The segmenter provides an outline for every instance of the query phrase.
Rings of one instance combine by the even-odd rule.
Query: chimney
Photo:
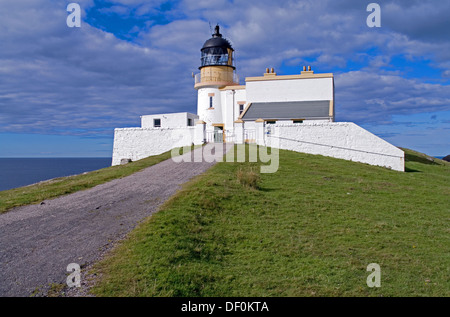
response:
[[[276,76],[276,74],[274,70],[274,68],[266,68],[266,74],[265,72],[264,76]]]
[[[303,72],[302,70],[301,74],[313,74],[315,73],[311,70],[311,66],[303,66]]]

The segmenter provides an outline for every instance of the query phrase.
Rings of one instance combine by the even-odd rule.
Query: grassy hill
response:
[[[72,176],[62,177],[40,182],[35,184],[3,191],[0,191],[0,214],[6,212],[15,207],[31,204],[39,203],[47,199],[51,199],[60,196],[91,188],[110,181],[116,179],[125,177],[146,168],[171,158],[171,151],[153,156],[121,166],[112,166],[98,170]],[[184,149],[179,148],[179,154],[183,153]]]
[[[404,148],[406,152],[406,173],[342,160],[281,150],[279,172],[272,174],[259,174],[259,163],[219,163],[207,172],[187,184],[151,218],[142,224],[109,256],[93,269],[102,277],[92,293],[100,296],[450,296],[450,212],[450,164]],[[381,288],[368,288],[366,266],[372,262],[381,265]]]

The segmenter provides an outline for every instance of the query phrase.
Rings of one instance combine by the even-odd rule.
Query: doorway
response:
[[[216,124],[218,125],[214,125],[214,142],[217,143],[224,143],[225,137],[224,129],[224,125],[222,124]]]

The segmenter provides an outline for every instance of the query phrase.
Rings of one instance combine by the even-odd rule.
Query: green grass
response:
[[[108,257],[95,267],[95,271],[102,274],[102,279],[92,291],[96,296],[450,296],[450,229],[449,225],[450,197],[450,164],[440,160],[430,160],[414,151],[406,150],[408,172],[404,173],[348,161],[280,150],[280,167],[278,173],[253,175],[260,165],[255,163],[219,163],[207,172],[188,183],[154,215],[141,225]],[[366,266],[372,262],[381,265],[381,288],[368,288]]]
[[[48,181],[39,183],[32,185],[4,191],[0,191],[0,213],[3,213],[14,207],[42,202],[43,200],[57,197],[63,195],[90,188],[103,183],[132,174],[145,168],[156,164],[171,157],[171,151],[159,155],[153,156],[124,165],[120,166],[114,166],[78,175],[58,178]]]

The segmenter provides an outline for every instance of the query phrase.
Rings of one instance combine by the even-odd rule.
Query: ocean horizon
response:
[[[0,191],[6,190],[29,185],[43,181],[55,178],[80,174],[100,169],[111,166],[112,157],[101,157],[93,158],[89,157],[83,158],[65,158],[0,158]]]
[[[43,181],[55,178],[81,174],[85,172],[89,172],[111,166],[112,157],[104,157],[68,158],[63,158],[0,158],[0,191],[16,188],[33,184]],[[435,158],[442,159],[446,156],[436,156]]]

